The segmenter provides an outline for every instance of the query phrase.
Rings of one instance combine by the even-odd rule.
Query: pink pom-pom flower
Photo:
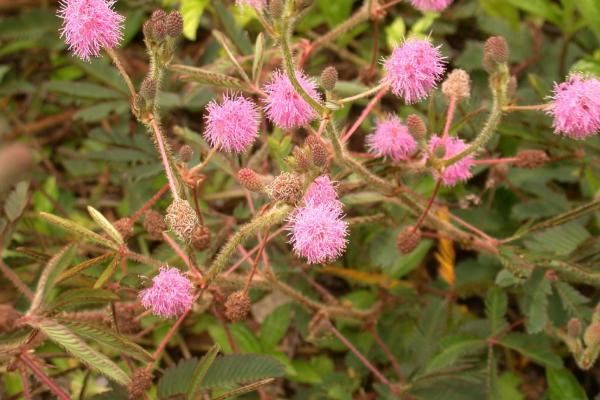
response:
[[[338,209],[341,213],[343,205],[338,199],[338,196],[334,184],[327,175],[322,175],[315,179],[308,188],[304,196],[304,205],[311,207],[315,207],[323,205],[329,205],[334,208]]]
[[[575,139],[584,139],[594,134],[600,130],[600,80],[596,78],[587,78],[579,74],[572,74],[567,81],[560,84],[555,84],[553,100],[548,112],[554,119],[553,125],[555,133],[560,134]]]
[[[429,152],[436,155],[440,160],[447,160],[460,153],[468,147],[461,138],[447,136],[443,138],[438,136],[433,136],[429,142]],[[474,159],[472,155],[469,155],[450,165],[446,166],[441,174],[442,183],[447,186],[451,186],[461,181],[466,181],[472,177],[471,168],[474,164]],[[440,179],[440,176],[435,177]]]
[[[378,121],[374,132],[367,137],[367,142],[370,152],[378,156],[389,157],[395,161],[400,161],[409,159],[416,150],[417,144],[414,138],[409,132],[408,127],[401,122],[400,118],[394,115],[391,115]]]
[[[321,263],[335,260],[346,248],[347,240],[346,238],[348,229],[347,224],[341,217],[341,211],[333,205],[325,203],[317,206],[305,206],[297,209],[290,218],[291,225],[290,232],[290,241],[296,254],[306,258],[309,264]]]
[[[242,96],[236,95],[225,95],[221,104],[219,104],[215,101],[211,101],[207,107],[208,112],[205,118],[206,127],[205,125],[204,137],[212,146],[225,151],[241,153],[257,138],[260,115],[254,103]]]
[[[448,7],[454,0],[409,0],[414,7],[423,12],[433,11],[438,12],[442,11]]]
[[[147,309],[151,309],[153,314],[166,318],[179,316],[185,312],[192,306],[193,300],[193,286],[189,279],[182,275],[177,268],[163,267],[159,270],[159,274],[154,277],[152,286],[142,291],[140,295],[142,305]]]
[[[59,34],[65,41],[73,53],[84,61],[89,61],[91,57],[98,57],[103,48],[112,49],[118,45],[122,37],[122,25],[125,18],[113,10],[114,0],[63,0],[58,11],[58,16],[64,20]]]
[[[390,86],[392,93],[400,97],[408,104],[412,104],[425,98],[438,83],[445,71],[444,60],[439,50],[439,47],[434,47],[428,40],[416,39],[409,39],[404,42],[402,46],[394,48],[390,57],[384,61],[384,66],[385,74],[382,81]]]
[[[267,84],[264,89],[267,95],[265,110],[268,118],[277,126],[284,129],[289,129],[302,126],[308,124],[318,116],[316,112],[295,90],[287,75],[281,71],[275,71],[272,76],[270,83]],[[315,101],[319,102],[322,99],[316,89],[317,85],[315,81],[307,76],[301,71],[297,71],[296,76],[301,86]]]
[[[236,0],[236,4],[239,5],[248,5],[254,8],[259,11],[263,9],[264,8],[266,4],[266,0]]]

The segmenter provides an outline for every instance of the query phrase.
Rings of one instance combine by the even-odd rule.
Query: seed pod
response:
[[[315,135],[311,135],[306,138],[305,143],[310,150],[313,164],[319,167],[324,167],[327,163],[328,158],[329,154],[327,148],[320,138]]]
[[[421,232],[419,229],[415,230],[412,226],[408,226],[401,231],[400,231],[397,237],[396,241],[397,247],[400,253],[404,255],[411,253],[419,244],[421,240]]]
[[[269,185],[268,190],[269,195],[275,200],[284,202],[290,204],[296,204],[302,197],[302,180],[298,174],[285,172],[276,177],[274,181]]]
[[[310,169],[312,165],[311,158],[309,153],[297,147],[293,148],[293,161],[295,168],[296,172],[302,173],[306,172]]]
[[[156,95],[157,86],[155,81],[151,76],[147,76],[142,82],[139,93],[146,101],[153,101]]]
[[[144,215],[143,225],[145,229],[149,235],[150,239],[155,240],[162,240],[162,232],[166,230],[167,226],[165,220],[161,214],[156,211],[152,210],[148,210]]]
[[[254,171],[248,168],[243,168],[238,171],[238,180],[241,185],[246,189],[252,192],[263,192],[265,189],[265,185],[263,181],[261,176]]]
[[[195,230],[192,239],[192,245],[196,250],[201,251],[206,249],[210,246],[211,238],[211,232],[206,226],[202,225],[198,225]]]
[[[516,158],[515,165],[520,168],[532,169],[541,167],[547,163],[550,159],[545,151],[532,149],[533,150],[522,150],[517,153]]]
[[[407,117],[406,121],[408,129],[412,136],[418,139],[426,138],[425,137],[427,133],[427,129],[422,119],[416,114],[412,114]]]
[[[470,78],[467,72],[461,69],[455,69],[450,73],[446,79],[442,84],[442,91],[445,96],[449,99],[454,98],[458,101],[469,98],[470,96]]]
[[[192,236],[196,227],[199,223],[199,221],[195,211],[186,200],[180,199],[175,199],[167,209],[167,213],[165,219],[165,221],[170,230],[173,231],[178,238],[183,241],[188,242],[192,239]]]
[[[332,66],[328,66],[322,71],[320,79],[321,79],[321,84],[324,89],[328,91],[332,91],[334,90],[338,80],[338,72],[336,68]]]
[[[243,291],[237,291],[228,296],[225,305],[225,314],[227,318],[231,321],[241,321],[246,319],[251,307],[250,297]]]
[[[128,218],[122,218],[112,223],[115,228],[119,233],[124,240],[126,240],[132,236],[133,234],[133,225],[130,219]]]
[[[175,10],[169,13],[166,19],[166,26],[167,34],[171,37],[176,38],[180,37],[183,31],[183,20],[182,16],[180,12]]]
[[[140,399],[144,397],[147,391],[152,385],[152,373],[145,368],[140,368],[135,370],[132,378],[131,382],[128,387],[128,395],[130,400],[136,400]]]
[[[193,155],[193,151],[192,147],[186,144],[182,146],[179,150],[179,157],[182,162],[187,163],[190,161]]]

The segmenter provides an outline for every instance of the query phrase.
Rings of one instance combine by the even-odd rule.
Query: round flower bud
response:
[[[166,20],[163,19],[154,21],[153,22],[152,38],[157,41],[162,41],[166,38],[167,34],[167,29]]]
[[[416,114],[410,114],[406,120],[406,124],[411,135],[417,139],[421,139],[425,137],[427,133],[427,129],[425,124],[421,118],[421,117]]]
[[[183,19],[181,13],[175,10],[169,13],[166,19],[166,27],[167,33],[170,37],[177,38],[182,35],[183,29]]]
[[[269,5],[269,12],[272,18],[277,19],[281,17],[283,13],[284,7],[284,0],[270,0]]]
[[[10,332],[14,330],[16,321],[20,318],[20,314],[9,304],[0,304],[0,333]]]
[[[139,368],[134,371],[133,376],[130,383],[128,387],[128,396],[130,400],[137,400],[143,398],[152,385],[152,373],[145,368]]]
[[[162,232],[166,230],[167,226],[165,220],[161,214],[154,210],[148,210],[144,215],[143,227],[149,235],[150,239],[155,240],[162,240]]]
[[[495,71],[498,65],[503,64],[508,62],[509,54],[509,48],[506,39],[501,36],[493,36],[488,39],[484,44],[484,48],[483,65],[487,72],[491,73]]]
[[[547,163],[550,160],[548,156],[545,151],[532,149],[533,150],[524,150],[517,152],[516,158],[515,165],[520,168],[532,169],[541,167]]]
[[[179,198],[174,200],[167,209],[167,213],[165,217],[165,221],[170,230],[173,231],[178,238],[183,241],[190,241],[195,229],[199,222],[196,212],[189,204],[186,200],[185,200]]]
[[[568,335],[572,338],[577,338],[581,335],[582,327],[581,321],[577,318],[571,318],[568,323],[567,326],[567,331]]]
[[[332,66],[328,66],[322,71],[320,79],[321,79],[321,85],[325,90],[330,91],[334,90],[338,80],[338,72],[336,68]]]
[[[261,176],[254,171],[248,168],[243,168],[238,171],[238,180],[241,186],[250,191],[259,193],[265,191],[265,185],[263,181]]]
[[[206,249],[210,246],[211,236],[211,232],[206,226],[202,225],[198,225],[193,235],[192,240],[192,245],[196,250],[201,251]]]
[[[583,336],[584,342],[587,347],[597,346],[600,342],[600,324],[598,323],[592,323],[585,331]]]
[[[284,202],[290,204],[296,204],[301,199],[303,194],[302,181],[301,177],[294,173],[285,172],[276,177],[274,181],[269,185],[268,190],[270,196],[275,200]]]
[[[310,151],[312,159],[313,164],[318,167],[324,167],[327,163],[328,158],[329,154],[326,146],[321,139],[315,135],[311,135],[306,138],[305,143],[308,147]]]
[[[182,146],[179,150],[179,157],[182,162],[188,163],[191,159],[193,155],[193,151],[192,147],[186,144]]]
[[[237,321],[241,321],[246,319],[251,307],[250,297],[243,291],[237,291],[228,296],[225,305],[225,314],[228,319],[233,322]]]
[[[292,152],[293,154],[293,160],[294,168],[296,171],[301,173],[306,172],[311,168],[312,164],[311,160],[310,153],[305,151],[298,147],[295,147]]]
[[[454,97],[457,102],[470,97],[470,78],[467,72],[461,69],[455,69],[450,73],[446,79],[442,84],[442,93],[449,99]]]
[[[415,230],[413,226],[408,226],[398,233],[396,240],[397,247],[401,255],[405,255],[411,253],[419,244],[421,240],[421,232],[419,229]]]
[[[165,20],[167,16],[166,12],[162,9],[157,9],[152,12],[151,17],[150,19],[154,22],[157,21],[161,21]]]
[[[156,83],[152,78],[151,76],[147,76],[142,82],[139,93],[144,99],[149,100],[154,100],[156,93],[157,88]]]
[[[132,236],[133,234],[133,225],[130,219],[128,218],[122,218],[112,223],[115,228],[119,233],[124,240],[126,240]]]

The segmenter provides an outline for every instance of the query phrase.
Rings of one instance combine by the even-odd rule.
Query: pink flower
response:
[[[264,0],[236,0],[236,4],[239,6],[240,5],[248,5],[254,8],[259,11],[263,9],[266,5],[266,1]]]
[[[438,47],[434,47],[428,40],[414,39],[407,39],[401,47],[394,48],[392,54],[384,63],[385,76],[382,80],[384,83],[389,84],[393,93],[397,96],[402,97],[406,104],[411,104],[424,99],[440,80],[445,70],[444,61]]]
[[[448,136],[444,138],[437,136],[432,136],[429,142],[429,150],[431,154],[436,154],[439,159],[445,160],[449,159],[458,154],[468,147],[461,138],[452,137]],[[445,167],[441,175],[442,183],[447,186],[451,186],[460,181],[465,181],[471,178],[472,174],[470,170],[474,163],[474,159],[472,155],[469,155],[450,165]]]
[[[64,38],[70,49],[77,56],[85,61],[89,61],[91,57],[98,57],[103,48],[111,49],[117,46],[122,37],[122,24],[125,18],[113,10],[114,0],[63,0],[57,15],[64,20],[60,33],[61,38]]]
[[[260,115],[254,103],[242,96],[236,95],[225,95],[221,104],[214,101],[210,102],[207,107],[208,113],[205,117],[205,121],[206,125],[204,133],[204,137],[209,141],[212,146],[230,152],[234,152],[241,153],[254,141],[258,134],[259,121]]]
[[[305,257],[310,264],[321,263],[335,260],[346,249],[347,239],[347,223],[342,220],[341,215],[341,210],[329,204],[323,204],[316,206],[305,206],[297,209],[290,218],[291,225],[290,232],[290,241],[296,254],[300,256]]]
[[[384,119],[378,121],[376,127],[375,132],[371,134],[367,137],[367,142],[370,152],[378,156],[389,157],[395,161],[408,160],[415,151],[417,147],[417,143],[413,137],[409,132],[408,127],[401,122],[400,118],[394,115],[390,115]]]
[[[423,12],[432,11],[440,12],[447,8],[451,4],[453,0],[409,0],[414,7]]]
[[[587,78],[579,74],[575,74],[570,76],[566,82],[555,85],[554,92],[553,101],[548,113],[554,117],[554,121],[553,125],[555,133],[564,135],[574,139],[583,139],[592,135],[600,130],[600,80],[596,78]]]
[[[162,267],[158,275],[154,277],[152,286],[142,291],[140,294],[142,305],[147,309],[151,309],[154,314],[166,318],[178,316],[185,312],[191,307],[193,302],[192,284],[177,268]]]
[[[316,178],[307,189],[304,198],[304,205],[311,207],[315,207],[323,205],[329,205],[339,210],[341,214],[343,204],[338,200],[338,196],[334,184],[327,175],[323,175]]]
[[[316,112],[295,90],[292,84],[286,75],[281,71],[275,71],[272,76],[270,83],[266,85],[264,89],[267,95],[266,104],[265,108],[268,118],[274,122],[280,128],[288,129],[305,125],[309,123],[319,115]],[[316,89],[317,85],[313,79],[309,78],[301,71],[297,71],[296,76],[301,86],[315,101],[319,102],[322,99]]]

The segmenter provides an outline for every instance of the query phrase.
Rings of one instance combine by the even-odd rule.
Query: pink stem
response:
[[[46,374],[44,372],[35,362],[24,353],[19,355],[19,359],[25,366],[31,370],[34,375],[54,393],[59,399],[64,400],[69,400],[70,396],[66,393]]]
[[[260,245],[257,245],[248,252],[241,245],[237,248],[243,253],[243,257],[238,261],[222,275],[226,276],[233,272],[243,263],[249,259],[252,255],[258,251]],[[272,234],[267,238],[267,242],[270,241],[284,231],[286,228],[285,226],[280,228]]]
[[[437,195],[441,186],[441,182],[442,182],[441,178],[438,178],[435,185],[434,190],[425,209],[422,213],[417,222],[414,226],[413,228],[413,232],[417,231],[425,219],[434,202]]]
[[[161,342],[159,346],[156,350],[152,355],[153,362],[150,362],[146,367],[147,370],[151,370],[154,363],[155,362],[158,361],[161,354],[165,348],[167,344],[171,339],[188,314],[191,310],[191,307],[183,313],[171,327]]]
[[[156,140],[158,145],[161,158],[173,197],[175,199],[179,199],[180,197],[177,191],[177,187],[174,175],[172,170],[167,156],[166,151],[165,145],[163,141],[163,137],[161,133],[160,128],[155,118],[151,118],[151,122],[155,135]]]
[[[189,258],[178,245],[166,232],[162,232],[163,238],[167,243],[174,251],[184,262],[190,271],[194,274],[201,278],[202,278],[202,274],[191,262]]]
[[[152,205],[157,202],[161,196],[167,191],[169,190],[169,186],[170,185],[166,184],[156,193],[138,210],[130,217],[130,221],[133,223],[134,222],[142,216]]]
[[[474,163],[480,165],[492,165],[499,164],[512,163],[518,160],[517,159],[516,157],[510,157],[508,158],[487,159],[484,159],[474,160]]]
[[[347,142],[354,132],[357,130],[367,117],[375,106],[388,91],[388,87],[385,86],[374,96],[362,112],[359,117],[349,130],[346,132],[342,138],[342,142]]]
[[[443,133],[442,138],[446,138],[448,136],[455,112],[456,106],[456,98],[455,96],[451,96],[449,102],[444,130]]]

